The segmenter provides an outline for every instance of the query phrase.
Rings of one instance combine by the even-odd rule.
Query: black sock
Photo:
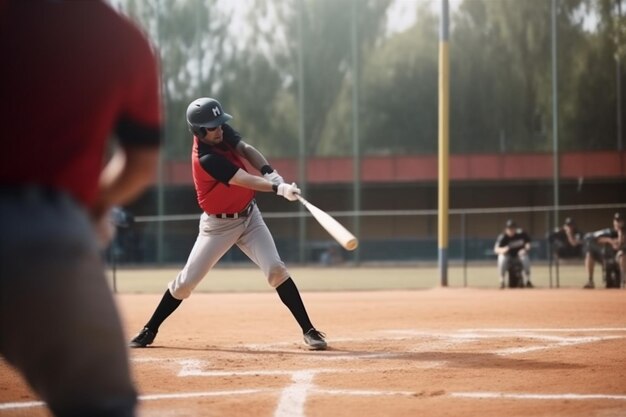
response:
[[[156,332],[164,320],[179,306],[182,301],[177,299],[173,297],[168,288],[164,293],[163,297],[149,321],[145,327]]]
[[[282,302],[287,306],[302,329],[303,333],[304,333],[313,328],[313,326],[309,318],[299,292],[295,284],[291,278],[289,278],[275,289],[276,290]]]

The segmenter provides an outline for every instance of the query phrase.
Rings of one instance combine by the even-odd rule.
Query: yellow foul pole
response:
[[[438,151],[438,259],[441,286],[448,286],[448,267],[449,217],[448,213],[449,207],[449,44],[449,11],[448,0],[441,0],[440,34],[439,51],[439,84],[438,92],[439,96]]]

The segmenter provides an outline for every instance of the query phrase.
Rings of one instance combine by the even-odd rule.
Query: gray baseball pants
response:
[[[0,189],[0,353],[19,370],[34,390],[48,405],[55,416],[111,416],[130,417],[134,415],[136,393],[130,378],[126,345],[120,321],[109,286],[106,281],[100,253],[91,224],[84,211],[69,198],[59,193],[42,192],[35,188],[20,190],[4,190]]]
[[[269,284],[275,288],[289,278],[289,274],[277,251],[272,235],[267,227],[257,206],[255,205],[249,216],[244,218],[230,219],[215,218],[203,213],[199,225],[199,234],[188,258],[186,265],[173,281],[168,284],[170,292],[174,298],[181,300],[190,296],[193,290],[227,251],[235,244],[263,271]]]
[[[511,258],[511,256],[507,254],[502,255],[498,255],[498,262],[497,260],[500,282],[503,282],[505,278],[507,269]],[[530,259],[527,253],[522,255],[518,255],[523,267],[523,271],[525,276],[526,282],[527,283],[529,279],[530,275]]]

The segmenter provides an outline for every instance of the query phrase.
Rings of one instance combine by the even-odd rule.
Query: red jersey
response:
[[[220,144],[213,146],[200,141],[195,136],[191,155],[192,163],[192,172],[199,205],[207,214],[237,213],[243,210],[254,197],[255,193],[253,190],[228,183],[239,169],[247,171],[243,161],[235,149],[241,139],[240,134],[227,124],[222,125],[223,139]]]
[[[0,94],[0,124],[3,150],[0,154],[0,186],[41,185],[67,192],[87,207],[97,197],[99,177],[104,163],[105,143],[115,133],[123,146],[158,146],[161,130],[158,69],[152,49],[141,32],[128,20],[102,1],[9,1],[0,2],[0,55],[3,61]]]

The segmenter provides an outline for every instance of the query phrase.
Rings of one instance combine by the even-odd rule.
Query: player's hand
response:
[[[289,201],[293,201],[297,200],[297,195],[301,194],[301,190],[297,187],[296,183],[289,184],[283,183],[278,185],[277,194],[282,196]]]
[[[103,249],[107,248],[115,236],[116,230],[111,214],[110,210],[97,218],[93,219],[93,225],[96,236],[99,246]]]
[[[263,175],[264,178],[272,183],[277,185],[281,184],[285,182],[283,178],[283,177],[278,174],[277,170],[272,171],[274,172],[268,173]]]

